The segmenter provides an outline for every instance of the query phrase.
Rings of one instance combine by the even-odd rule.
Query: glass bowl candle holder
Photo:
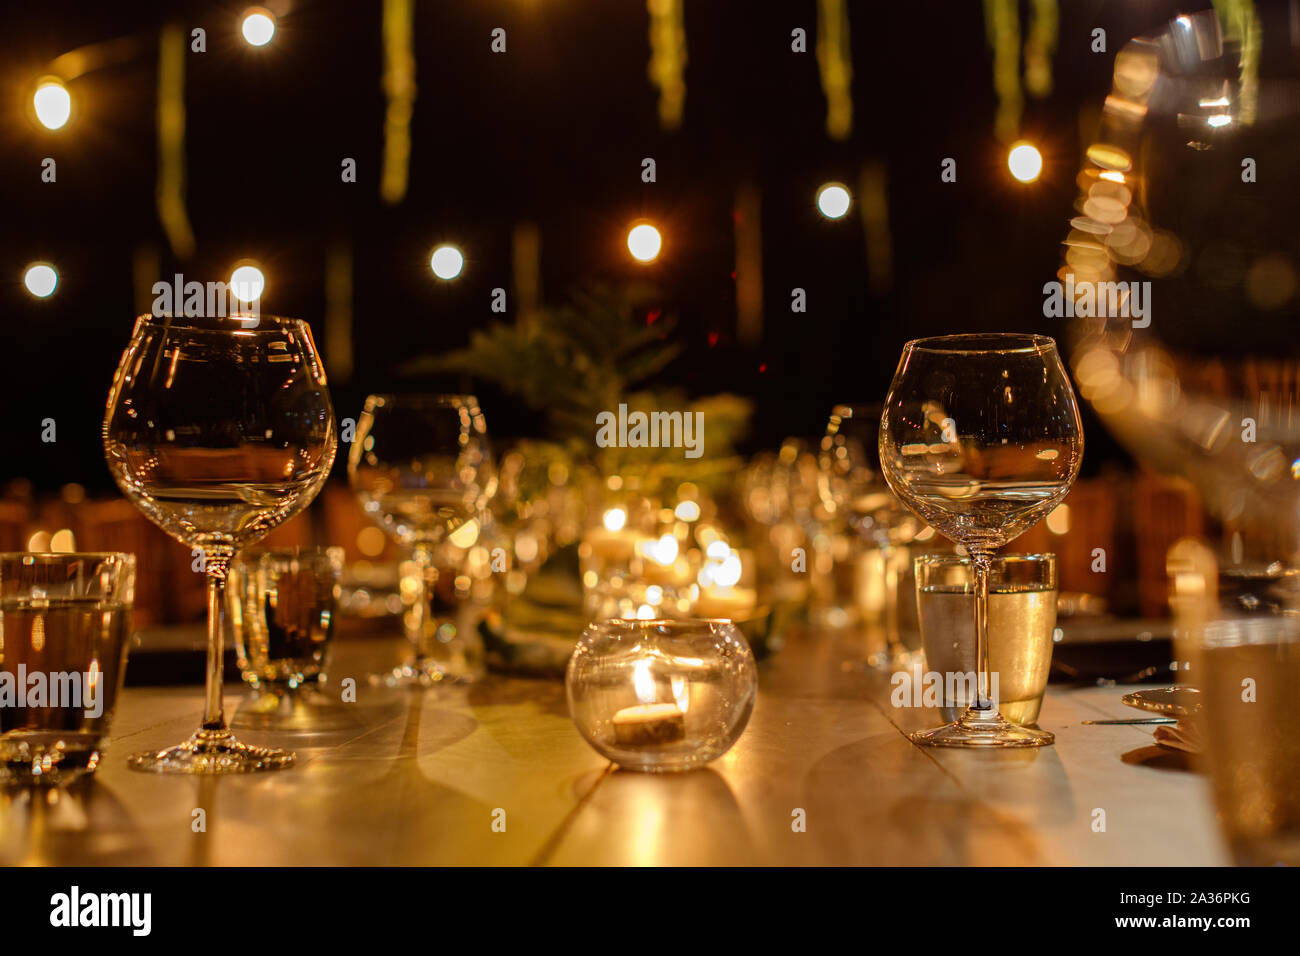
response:
[[[730,620],[610,620],[588,625],[567,665],[566,686],[570,712],[582,736],[601,754],[626,769],[653,772],[679,771],[697,768],[725,753],[742,734],[753,708],[758,685],[755,658],[742,634]]]

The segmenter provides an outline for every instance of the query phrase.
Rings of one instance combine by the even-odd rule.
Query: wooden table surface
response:
[[[760,691],[751,721],[735,748],[705,769],[685,774],[648,775],[616,770],[584,743],[567,715],[563,686],[556,681],[491,676],[480,683],[421,692],[370,688],[365,674],[400,660],[401,642],[342,637],[334,648],[330,694],[344,676],[358,679],[358,701],[313,708],[307,729],[269,733],[240,730],[241,738],[294,748],[299,763],[288,771],[217,778],[155,776],[127,770],[126,755],[176,743],[196,727],[201,708],[200,688],[127,688],[120,702],[111,739],[94,783],[42,798],[23,791],[0,793],[0,864],[112,865],[797,864],[1175,865],[1226,864],[1205,782],[1178,757],[1153,747],[1150,726],[1084,726],[1084,719],[1135,716],[1114,688],[1050,688],[1039,723],[1057,734],[1056,746],[1034,751],[972,752],[915,747],[904,732],[934,723],[923,710],[891,708],[884,679],[852,663],[852,642],[814,634],[799,637],[760,668]],[[227,709],[238,725],[247,719],[247,697],[238,684],[227,687]]]

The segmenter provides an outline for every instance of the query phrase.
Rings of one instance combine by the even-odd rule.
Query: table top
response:
[[[1226,864],[1205,782],[1181,756],[1153,746],[1150,725],[1082,725],[1086,719],[1142,716],[1120,704],[1121,688],[1049,688],[1039,723],[1058,737],[1052,748],[987,752],[920,748],[904,733],[935,723],[932,712],[890,706],[888,680],[857,663],[853,640],[809,632],[760,665],[760,689],[751,722],[734,748],[707,768],[684,774],[649,775],[616,770],[585,743],[568,717],[562,682],[492,675],[477,683],[419,692],[370,688],[364,675],[399,661],[402,641],[341,636],[334,649],[328,693],[336,699],[341,678],[357,678],[357,701],[310,707],[303,731],[248,731],[250,697],[240,685],[227,686],[227,712],[243,740],[293,748],[299,760],[289,771],[214,778],[159,776],[127,770],[127,754],[175,744],[196,728],[202,705],[200,688],[126,688],[120,700],[112,735],[93,783],[41,798],[24,791],[0,793],[0,864],[107,865],[777,865],[781,864],[1176,865]]]

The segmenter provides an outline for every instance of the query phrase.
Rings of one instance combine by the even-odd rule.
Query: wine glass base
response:
[[[391,670],[371,674],[368,679],[372,685],[393,688],[428,688],[451,684],[468,683],[473,680],[472,675],[458,673],[445,665],[431,661],[409,661]]]
[[[1034,747],[1052,745],[1055,739],[1053,733],[1011,723],[998,713],[969,710],[955,722],[933,730],[916,732],[908,735],[913,742],[924,746],[985,748]]]
[[[129,769],[145,772],[185,774],[212,774],[245,773],[282,769],[292,766],[296,757],[291,751],[243,744],[228,730],[212,730],[202,729],[180,745],[161,751],[135,754],[127,759]]]

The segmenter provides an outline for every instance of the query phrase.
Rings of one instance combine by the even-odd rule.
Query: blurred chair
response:
[[[195,619],[196,614],[201,618],[206,606],[202,575],[193,571],[193,557],[189,549],[169,537],[149,521],[125,498],[102,500],[86,500],[70,510],[70,523],[80,551],[122,551],[135,553],[137,561],[134,622],[136,629]]]
[[[1165,476],[1143,470],[1135,477],[1134,496],[1134,533],[1136,542],[1140,613],[1149,617],[1163,617],[1168,611],[1167,557],[1169,548],[1176,542],[1185,537],[1203,538],[1206,530],[1206,518],[1199,497],[1191,483],[1181,478]]]
[[[30,507],[26,501],[16,500],[0,500],[0,551],[26,551],[31,519]]]
[[[1047,518],[1007,545],[1004,550],[1023,553],[1051,552],[1057,555],[1058,584],[1060,592],[1075,592],[1103,597],[1109,609],[1115,610],[1122,591],[1121,583],[1130,563],[1120,548],[1120,522],[1126,490],[1126,480],[1117,474],[1078,481],[1058,508]]]
[[[362,510],[355,495],[345,482],[330,482],[325,487],[313,507],[320,512],[323,544],[343,547],[347,564],[362,560],[378,563],[399,561],[405,557],[403,550],[369,519]]]

